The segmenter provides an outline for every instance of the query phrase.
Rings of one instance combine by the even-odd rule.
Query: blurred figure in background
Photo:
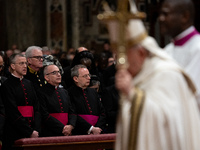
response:
[[[43,46],[45,47],[42,47],[42,52],[44,57],[48,55],[51,55],[51,51],[47,46]]]
[[[75,56],[76,50],[74,48],[70,48],[67,52],[67,59],[70,65],[71,65],[72,62]]]
[[[162,5],[160,16],[159,15],[161,33],[164,35],[170,36],[172,38],[172,42],[165,47],[166,52],[174,58],[177,62],[189,75],[195,85],[197,89],[197,94],[199,106],[199,110],[200,108],[200,70],[198,64],[200,64],[200,34],[195,28],[193,24],[194,22],[194,16],[195,12],[194,5],[192,0],[165,0]]]

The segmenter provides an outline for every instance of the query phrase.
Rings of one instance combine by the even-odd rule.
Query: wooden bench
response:
[[[111,134],[91,135],[87,135],[69,136],[49,137],[29,138],[20,139],[16,141],[15,140],[14,148],[15,146],[17,150],[88,150],[107,149],[114,149],[114,143],[116,138],[116,134],[114,133],[115,134]]]

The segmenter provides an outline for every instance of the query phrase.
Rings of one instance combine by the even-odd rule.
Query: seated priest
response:
[[[106,119],[105,110],[101,102],[97,92],[96,90],[92,88],[88,88],[88,87],[90,83],[91,76],[86,66],[82,65],[75,65],[71,70],[71,77],[73,78],[75,85],[68,89],[69,94],[71,102],[75,109],[77,114],[77,121],[76,126],[73,133],[78,135],[91,134],[98,134],[102,133],[106,123]]]
[[[40,100],[40,107],[42,118],[42,133],[41,131],[42,136],[67,136],[71,135],[73,129],[74,129],[76,122],[77,117],[74,112],[74,110],[72,107],[68,93],[65,89],[59,87],[59,85],[61,81],[61,74],[59,68],[55,65],[49,65],[44,68],[44,77],[47,82],[47,84],[43,86],[44,87],[37,91],[38,92],[38,96]]]

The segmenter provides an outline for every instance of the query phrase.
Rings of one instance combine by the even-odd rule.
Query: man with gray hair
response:
[[[38,88],[43,86],[45,84],[44,82],[44,78],[42,72],[41,74],[41,69],[43,66],[43,57],[42,48],[37,46],[32,46],[28,47],[25,53],[27,59],[28,65],[27,69],[27,73],[25,77],[27,79],[33,82],[35,89],[39,89]]]
[[[75,84],[75,85],[70,88],[69,88],[68,92],[69,92],[70,99],[74,107],[77,114],[77,121],[76,126],[74,130],[74,134],[101,134],[101,133],[105,126],[106,120],[105,110],[99,98],[98,94],[96,90],[92,88],[88,88],[88,87],[90,83],[91,76],[86,66],[82,65],[75,65],[71,70],[71,77],[72,77]]]

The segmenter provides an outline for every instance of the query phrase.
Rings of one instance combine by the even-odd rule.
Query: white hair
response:
[[[25,53],[26,58],[32,57],[32,52],[35,50],[41,50],[42,52],[42,48],[37,46],[31,46],[29,47],[28,47]]]

